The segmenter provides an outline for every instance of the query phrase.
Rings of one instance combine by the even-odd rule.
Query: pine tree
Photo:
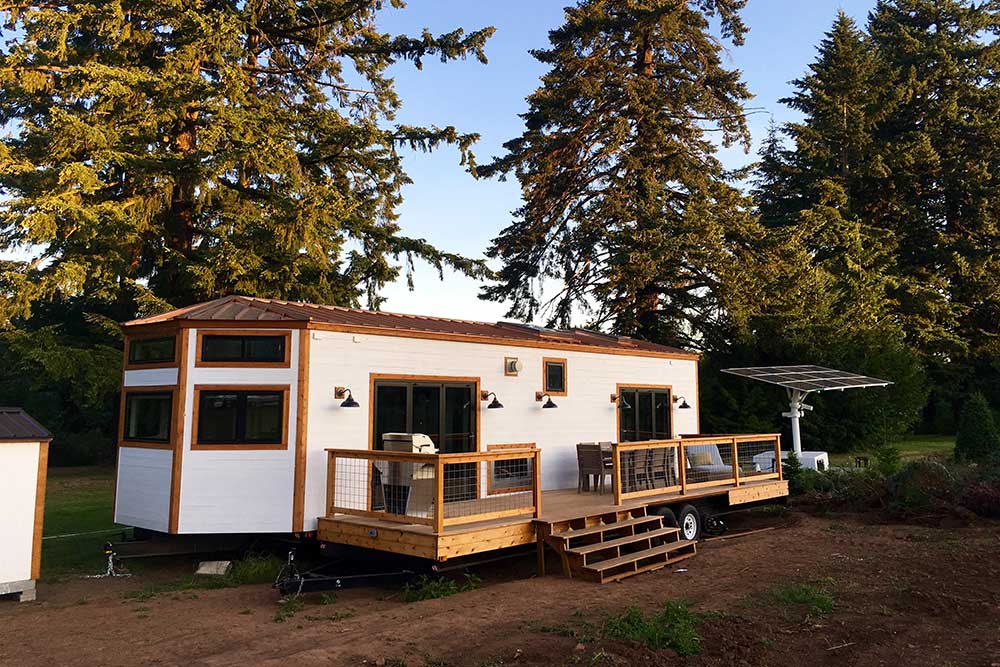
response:
[[[576,312],[588,313],[592,325],[607,325],[615,331],[675,344],[702,345],[722,313],[735,309],[728,284],[756,280],[741,270],[741,258],[761,231],[751,217],[749,199],[732,186],[715,155],[716,138],[724,145],[749,142],[742,103],[751,97],[738,72],[722,65],[723,46],[712,34],[708,18],[717,17],[725,37],[740,45],[746,29],[739,16],[745,0],[705,0],[685,2],[663,0],[582,0],[565,12],[565,24],[550,33],[550,47],[532,54],[549,68],[539,88],[529,96],[523,135],[505,144],[507,154],[478,170],[483,177],[517,175],[525,203],[515,213],[515,221],[495,239],[488,253],[502,261],[498,282],[484,289],[483,298],[512,301],[509,315],[529,319],[541,313],[548,322],[568,325]],[[539,290],[544,281],[559,283],[558,293],[546,300]]]
[[[1000,454],[1000,435],[997,430],[989,403],[982,394],[977,392],[968,397],[963,405],[960,417],[958,432],[956,437],[955,454],[956,459],[960,461],[979,462],[985,461]]]
[[[1000,171],[1000,64],[1000,7],[995,3],[964,0],[881,0],[868,18],[870,39],[880,55],[878,88],[883,94],[884,118],[879,124],[876,166],[881,172],[879,202],[872,210],[899,239],[899,267],[911,288],[900,296],[909,331],[920,340],[921,348],[942,358],[967,362],[970,367],[988,367],[1000,354],[995,325],[1000,319],[1000,211],[996,206],[997,176]]]
[[[235,292],[352,305],[366,297],[370,307],[379,305],[378,289],[400,274],[394,260],[419,258],[477,276],[485,275],[484,264],[442,251],[402,233],[396,221],[401,187],[408,182],[399,149],[430,150],[447,143],[458,147],[465,162],[476,136],[448,127],[410,127],[392,123],[401,102],[386,71],[395,62],[475,57],[485,63],[484,46],[493,29],[412,37],[384,34],[376,25],[380,0],[250,0],[238,3],[209,0],[138,2],[131,0],[50,3],[25,0],[0,8],[9,40],[0,51],[0,122],[16,129],[0,146],[0,245],[29,257],[0,266],[0,322],[27,318],[36,303],[83,299],[91,310],[120,318]]]

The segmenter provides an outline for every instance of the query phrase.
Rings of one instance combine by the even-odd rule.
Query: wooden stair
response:
[[[590,516],[542,525],[538,527],[542,539],[560,555],[564,574],[600,583],[615,581],[643,572],[652,571],[694,556],[696,552],[695,542],[680,539],[679,529],[664,526],[660,516],[646,515],[644,507]]]

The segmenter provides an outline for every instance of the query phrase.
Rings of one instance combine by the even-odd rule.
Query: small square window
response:
[[[135,365],[173,362],[175,358],[175,339],[172,335],[168,337],[144,338],[130,340],[128,346],[128,363]]]
[[[567,392],[567,364],[565,359],[543,359],[544,392],[555,395],[565,395]]]

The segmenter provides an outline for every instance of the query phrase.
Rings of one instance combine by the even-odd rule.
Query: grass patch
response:
[[[342,611],[331,614],[319,615],[308,614],[304,616],[305,620],[312,621],[326,621],[335,622],[348,619],[354,617],[356,614],[352,611]]]
[[[902,463],[924,458],[930,456],[949,458],[953,457],[956,436],[920,435],[918,436],[907,436],[899,441],[890,443],[900,449]],[[869,456],[872,466],[875,462],[871,452],[857,451],[846,453],[830,453],[830,461],[832,466],[840,466],[853,467],[855,456]]]
[[[808,617],[821,617],[833,612],[835,605],[835,599],[832,591],[835,582],[828,578],[818,581],[793,583],[774,590],[771,594],[773,601],[780,604],[804,609]]]
[[[283,565],[283,561],[272,555],[262,555],[260,556],[251,556],[241,561],[237,561],[225,576],[193,576],[176,581],[157,584],[125,593],[125,598],[135,601],[146,601],[166,593],[174,593],[181,591],[223,589],[250,584],[272,583]]]
[[[632,607],[620,615],[611,615],[605,622],[602,633],[605,638],[635,642],[656,650],[671,649],[681,656],[691,656],[700,653],[702,639],[698,631],[702,620],[701,616],[692,611],[688,603],[671,600],[648,616],[640,609]]]
[[[96,573],[103,570],[106,560],[103,550],[105,542],[120,540],[130,529],[113,523],[114,494],[114,468],[107,466],[52,468],[48,475],[44,516],[44,533],[42,560],[42,578],[50,578],[79,573]],[[70,534],[73,537],[56,537]]]
[[[305,603],[300,596],[288,598],[282,598],[279,602],[279,606],[274,615],[273,619],[275,623],[283,623],[292,618],[305,607]]]
[[[405,585],[402,592],[402,601],[409,603],[431,599],[441,598],[473,590],[480,585],[481,581],[476,575],[466,574],[464,580],[460,582],[454,579],[439,577],[430,577],[423,575],[417,579]]]

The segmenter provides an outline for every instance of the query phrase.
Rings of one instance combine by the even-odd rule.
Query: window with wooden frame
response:
[[[150,390],[126,390],[123,401],[124,405],[124,418],[121,436],[122,440],[128,442],[159,444],[166,444],[170,442],[173,411],[173,391],[164,389]]]
[[[524,459],[509,459],[490,462],[487,477],[487,495],[493,495],[532,490],[533,474],[531,459]],[[536,443],[518,443],[514,444],[503,444],[487,445],[487,451],[492,451],[518,449],[536,449]]]
[[[205,367],[247,366],[260,367],[290,367],[290,342],[291,332],[243,331],[228,331],[212,332],[198,331],[196,366]]]
[[[196,386],[192,449],[286,449],[288,441],[288,385],[280,386]]]
[[[127,362],[130,366],[141,366],[149,364],[159,364],[174,363],[176,356],[176,337],[172,335],[129,339]]]
[[[563,396],[567,395],[568,378],[567,365],[567,360],[563,358],[543,358],[543,392],[555,396]]]

